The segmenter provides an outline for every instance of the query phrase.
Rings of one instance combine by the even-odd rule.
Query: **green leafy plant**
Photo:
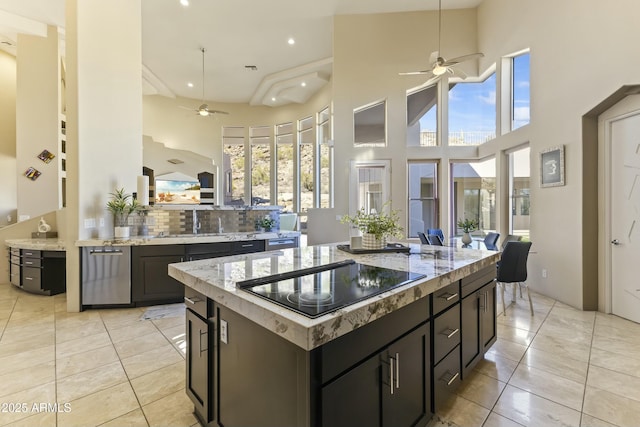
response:
[[[273,218],[267,215],[263,216],[265,217],[259,219],[257,222],[257,226],[266,230],[268,230],[272,229],[276,222],[277,221]]]
[[[403,228],[399,224],[399,210],[390,210],[389,214],[384,213],[384,209],[390,203],[388,202],[383,205],[381,213],[371,213],[367,214],[363,208],[357,211],[354,216],[344,215],[341,220],[342,223],[349,224],[358,228],[361,232],[375,235],[378,240],[387,237],[402,237]]]
[[[106,204],[107,210],[113,214],[115,222],[117,226],[126,226],[128,217],[132,213],[140,210],[142,206],[131,195],[124,192],[124,188],[120,188],[109,194],[110,194],[111,198]]]
[[[474,219],[466,219],[462,220],[458,220],[457,222],[457,226],[462,229],[464,233],[469,233],[475,231],[478,227],[478,221]]]

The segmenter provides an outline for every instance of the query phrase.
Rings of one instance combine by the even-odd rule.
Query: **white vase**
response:
[[[117,239],[128,239],[130,236],[130,227],[128,226],[115,226],[114,229],[114,237]]]
[[[464,245],[468,245],[472,243],[472,238],[470,234],[471,233],[465,232],[462,237],[461,240]]]
[[[362,249],[369,250],[377,250],[382,249],[386,247],[386,238],[377,239],[375,235],[367,233],[363,233],[362,238]]]

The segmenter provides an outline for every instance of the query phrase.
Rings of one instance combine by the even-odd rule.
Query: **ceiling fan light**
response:
[[[446,73],[447,71],[447,67],[444,67],[440,65],[436,65],[433,69],[432,71],[434,75],[439,76],[440,76]]]
[[[209,112],[205,109],[201,109],[198,111],[199,115],[204,116],[208,116],[209,114]]]

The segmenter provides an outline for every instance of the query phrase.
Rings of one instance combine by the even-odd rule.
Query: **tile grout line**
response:
[[[522,425],[514,420],[510,418],[500,414],[494,411],[495,407],[502,396],[508,385],[510,385],[510,381],[516,371],[522,362],[522,360],[526,354],[530,347],[538,332],[547,319],[553,308],[555,307],[556,302],[554,299],[554,302],[549,309],[544,318],[535,332],[528,345],[527,343],[525,352],[524,352],[514,370],[509,377],[505,382],[505,386],[499,394],[491,409],[490,410],[489,414],[485,420],[482,425],[484,426],[490,415],[493,413],[508,419],[519,425]],[[512,385],[510,387],[519,388]],[[497,334],[497,327],[496,329],[496,336]]]

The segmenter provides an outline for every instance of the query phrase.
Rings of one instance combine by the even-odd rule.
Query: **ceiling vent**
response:
[[[256,65],[245,65],[244,68],[249,71],[257,71],[258,69]]]
[[[169,163],[176,164],[181,164],[185,162],[179,159],[174,159],[176,158],[167,160]]]

